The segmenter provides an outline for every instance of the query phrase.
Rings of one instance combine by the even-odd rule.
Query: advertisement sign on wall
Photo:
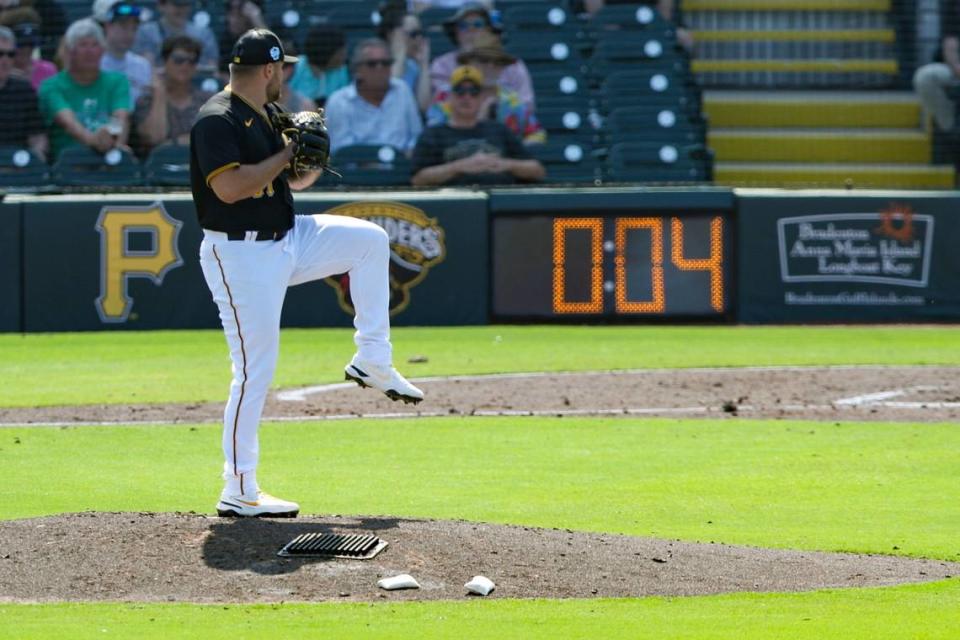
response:
[[[960,289],[955,284],[960,273],[960,258],[954,248],[960,236],[960,221],[957,217],[959,198],[928,194],[898,195],[822,194],[808,196],[786,193],[773,196],[743,194],[740,200],[740,320],[745,322],[860,321],[897,321],[949,319],[960,313]]]

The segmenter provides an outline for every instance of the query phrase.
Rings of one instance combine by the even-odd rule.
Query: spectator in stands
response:
[[[525,144],[536,144],[546,142],[547,136],[529,105],[522,103],[517,93],[497,83],[496,78],[501,77],[503,70],[516,62],[518,58],[504,51],[499,38],[492,34],[485,33],[478,36],[472,48],[457,55],[457,63],[477,67],[487,81],[480,110],[480,120],[495,120],[502,123]],[[452,103],[449,91],[442,91],[436,96],[427,116],[427,124],[432,125],[441,124],[449,120]]]
[[[218,67],[221,72],[228,75],[230,58],[234,45],[241,35],[252,29],[267,28],[262,12],[262,0],[227,0],[226,5],[226,29],[222,31],[219,43],[220,58]]]
[[[177,35],[188,35],[202,44],[202,53],[199,64],[205,69],[214,70],[219,61],[218,42],[208,26],[199,26],[191,20],[194,9],[195,0],[157,0],[159,16],[157,20],[140,24],[133,47],[134,51],[150,60],[153,65],[162,64],[161,51],[163,42],[169,37]]]
[[[664,19],[675,26],[677,42],[691,55],[694,51],[695,41],[692,33],[679,19],[675,0],[651,0],[639,3],[635,0],[582,0],[582,7],[587,16],[592,16],[606,5],[627,4],[649,4],[654,6]]]
[[[471,3],[465,5],[448,21],[444,25],[447,35],[457,46],[457,50],[446,53],[436,58],[431,65],[431,76],[433,93],[450,88],[448,80],[457,63],[458,54],[468,50],[473,46],[476,38],[481,34],[490,34],[499,36],[499,28],[495,28],[491,20],[490,12],[481,3]],[[532,82],[528,69],[521,59],[503,69],[496,81],[499,85],[516,92],[522,103],[533,109],[535,100]]]
[[[283,64],[283,72],[284,84],[279,102],[288,112],[313,111],[317,109],[317,104],[312,100],[293,88],[290,84],[295,68],[295,64],[289,63]],[[286,54],[291,56],[298,57],[298,51],[294,42],[288,39],[282,39],[283,49]]]
[[[346,39],[343,31],[338,26],[320,25],[311,29],[307,35],[303,52],[296,64],[290,86],[311,100],[322,106],[328,97],[336,91],[350,83],[349,73],[346,64]]]
[[[133,117],[133,126],[137,135],[138,151],[146,156],[152,148],[162,143],[189,144],[190,129],[200,108],[213,94],[196,86],[194,82],[202,46],[190,37],[181,35],[171,37],[164,41],[161,53],[164,65],[152,85],[138,101]]]
[[[542,143],[546,141],[546,134],[530,107],[521,102],[517,93],[499,85],[494,81],[487,80],[479,113],[480,120],[495,120],[502,123],[525,144]],[[516,62],[516,58],[503,50],[500,40],[492,34],[480,34],[471,49],[458,55],[456,60],[462,65],[470,65],[478,68],[486,79],[501,77],[502,70]],[[454,104],[450,91],[444,90],[437,94],[427,114],[427,124],[431,126],[446,123],[449,119]]]
[[[943,3],[943,11],[941,17],[941,47],[932,63],[920,67],[914,74],[913,84],[927,115],[932,117],[935,128],[943,132],[960,133],[957,121],[957,105],[947,92],[948,88],[960,85],[960,0],[951,0]]]
[[[93,7],[93,16],[102,26],[106,40],[106,51],[101,61],[101,70],[106,71],[117,72],[125,75],[130,85],[131,107],[135,105],[142,92],[151,84],[153,71],[150,61],[130,50],[135,39],[140,22],[140,6],[124,0],[95,0]]]
[[[102,29],[94,19],[86,18],[72,23],[64,36],[63,48],[66,68],[42,83],[39,92],[41,112],[51,132],[51,153],[54,160],[66,146],[87,145],[102,153],[114,148],[128,149],[127,145],[130,102],[128,80],[120,73],[101,71],[100,64],[106,44]]]
[[[522,143],[501,123],[490,120],[481,120],[479,116],[484,90],[484,77],[478,68],[470,66],[462,66],[455,69],[448,81],[452,88],[450,121],[446,123],[426,129],[417,144],[412,157],[413,171],[412,184],[416,186],[431,186],[451,184],[489,184],[540,181],[546,174],[542,164],[531,156]]]
[[[394,62],[391,72],[393,77],[403,79],[416,97],[420,112],[426,112],[433,98],[430,77],[430,42],[427,38],[418,17],[412,13],[408,13],[402,5],[388,3],[380,8],[381,22],[378,28],[379,37],[388,43]]]
[[[337,91],[329,97],[325,108],[332,152],[347,145],[389,145],[407,153],[412,150],[422,130],[421,116],[414,97],[406,83],[391,76],[393,61],[390,56],[388,45],[380,39],[367,39],[357,44],[351,60],[351,67],[355,79],[353,83]]]
[[[34,90],[38,90],[40,84],[46,79],[57,73],[57,68],[51,61],[33,57],[39,44],[39,26],[33,22],[19,22],[12,25],[12,30],[16,38],[17,46],[17,54],[14,60],[14,74],[30,82]]]
[[[14,75],[14,59],[17,54],[17,43],[13,31],[7,27],[0,25],[0,145],[28,148],[41,158],[46,159],[48,148],[48,139],[38,108],[38,98],[29,81]]]
[[[58,41],[62,36],[67,24],[66,14],[60,0],[0,0],[0,24],[11,27],[15,24],[30,22],[39,28],[38,43],[43,46],[42,56],[47,59],[52,59],[56,50]],[[30,14],[26,18],[24,14]]]

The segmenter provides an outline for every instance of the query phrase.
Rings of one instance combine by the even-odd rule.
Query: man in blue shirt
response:
[[[403,80],[391,77],[391,67],[393,63],[387,44],[380,39],[367,39],[358,44],[350,61],[355,80],[329,97],[325,107],[332,152],[347,145],[388,145],[407,153],[412,150],[423,128],[419,109],[411,91]]]

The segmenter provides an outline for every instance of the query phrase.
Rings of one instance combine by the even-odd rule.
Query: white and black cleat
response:
[[[299,512],[299,507],[297,503],[280,499],[260,491],[256,496],[236,495],[221,495],[216,507],[218,515],[222,517],[262,517],[285,518],[295,518]]]
[[[380,390],[389,398],[394,401],[400,400],[408,404],[416,404],[423,400],[424,395],[422,391],[408,381],[392,366],[374,365],[363,361],[356,357],[345,367],[345,379],[354,381],[362,388],[370,387]]]

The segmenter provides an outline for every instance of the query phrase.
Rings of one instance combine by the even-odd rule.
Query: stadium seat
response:
[[[84,18],[92,16],[92,2],[89,0],[58,0],[58,4],[64,9],[64,16],[67,22],[63,28],[64,32],[68,26],[75,21]]]
[[[418,14],[422,26],[425,30],[443,32],[444,29],[443,24],[456,13],[456,9],[452,8],[438,7],[429,7]]]
[[[345,31],[360,30],[367,30],[374,31],[380,22],[380,15],[375,4],[364,2],[357,2],[334,7],[329,13],[329,23],[342,27]]]
[[[197,3],[197,9],[192,18],[193,23],[198,26],[210,28],[216,37],[218,42],[226,30],[226,14],[225,3],[221,0],[203,0]]]
[[[352,145],[338,149],[332,156],[331,161],[332,168],[342,175],[342,185],[409,185],[411,177],[411,162],[401,151],[387,145]]]
[[[149,186],[190,186],[190,156],[189,145],[165,144],[156,147],[151,151],[144,164],[145,181]]]
[[[591,146],[574,141],[560,140],[550,140],[544,144],[532,145],[527,148],[531,154],[543,164],[547,172],[546,181],[557,183],[593,183],[601,178],[600,166]]]
[[[139,185],[141,181],[140,164],[130,153],[116,149],[111,150],[105,154],[101,154],[86,146],[73,146],[63,150],[53,168],[53,183],[63,186],[132,186]]]
[[[606,77],[601,84],[597,102],[601,104],[606,112],[610,112],[619,107],[643,105],[670,105],[679,110],[689,113],[699,113],[701,109],[700,91],[696,85],[686,82],[670,73],[655,67],[641,70],[615,72]]]
[[[194,76],[192,80],[193,85],[198,88],[211,93],[218,93],[224,86],[223,81],[218,77],[214,75],[200,73]]]
[[[31,189],[46,184],[49,180],[49,168],[42,159],[27,149],[14,146],[0,146],[0,187],[7,189],[16,189],[20,188]]]
[[[567,70],[541,71],[532,75],[532,79],[538,108],[564,108],[584,111],[588,109],[591,103],[588,85],[585,76],[577,71],[571,69]]]
[[[550,2],[524,2],[507,8],[502,11],[502,21],[506,38],[525,39],[538,35],[549,35],[553,38],[559,38],[574,44],[578,44],[584,41],[584,35],[582,27],[573,14],[562,3]]]
[[[532,75],[545,71],[567,69],[581,75],[585,70],[584,61],[576,43],[571,43],[550,34],[525,34],[520,37],[513,38],[505,48],[508,52],[523,60]]]
[[[705,133],[706,127],[702,118],[697,114],[690,114],[668,107],[637,106],[616,108],[605,118],[602,129],[604,137],[609,143],[620,142],[633,142],[662,141],[685,145],[706,143]]]
[[[641,35],[636,35],[629,44],[617,40],[599,41],[587,63],[587,68],[590,75],[599,81],[613,73],[647,68],[659,70],[672,75],[685,82],[693,82],[688,59],[681,54],[675,42]]]
[[[302,13],[302,2],[295,0],[272,0],[264,5],[263,10],[263,18],[269,28],[276,30],[281,30],[294,28],[298,26],[303,22],[305,17]]]
[[[596,129],[594,125],[595,114],[574,108],[538,108],[536,112],[537,118],[547,133],[549,140],[553,140],[557,135],[569,140],[576,139],[584,143],[593,144],[596,140]]]
[[[668,143],[647,143],[623,142],[612,145],[608,153],[605,167],[607,179],[614,182],[706,182],[712,179],[711,163],[709,151],[701,145],[680,145]]]
[[[558,7],[564,10],[568,15],[568,19],[575,18],[571,9],[571,2],[568,0],[549,0],[547,3],[542,0],[496,0],[495,4],[497,8],[502,14],[519,7],[523,8],[531,6],[538,6]]]
[[[673,32],[674,28],[671,23],[664,19],[654,7],[654,2],[647,3],[625,4],[616,4],[606,5],[596,12],[588,22],[587,28],[595,39],[599,39],[604,31],[647,31],[653,33]]]

